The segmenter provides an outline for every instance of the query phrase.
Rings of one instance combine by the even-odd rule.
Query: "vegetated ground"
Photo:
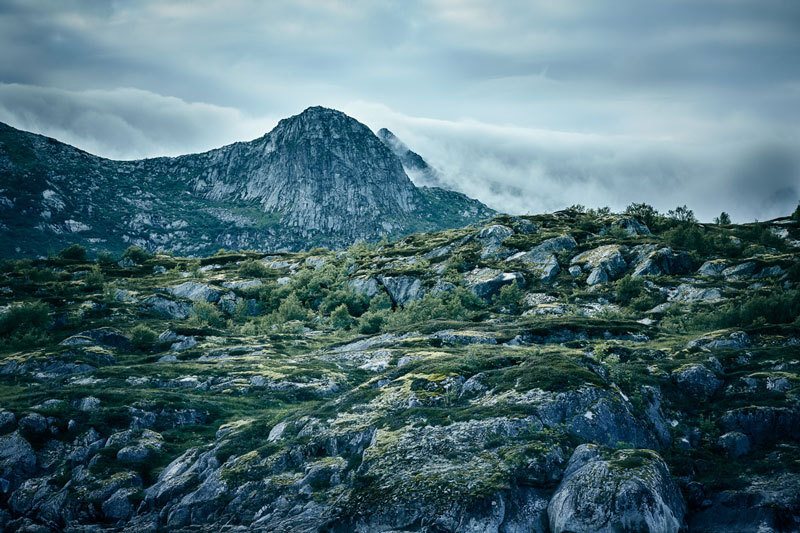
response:
[[[0,526],[9,531],[81,530],[90,524],[113,530],[221,530],[239,527],[279,531],[396,529],[427,531],[507,530],[515,519],[533,531],[563,530],[550,497],[567,486],[564,469],[577,446],[595,442],[610,471],[653,480],[638,472],[652,461],[665,461],[680,496],[666,511],[694,531],[753,530],[796,531],[800,526],[800,359],[800,261],[800,226],[790,218],[750,225],[702,225],[657,217],[648,229],[630,217],[575,209],[540,216],[499,217],[480,225],[336,251],[271,254],[223,251],[212,257],[188,259],[130,249],[125,258],[86,259],[78,247],[47,259],[7,261],[0,266]],[[610,525],[616,521],[613,501],[594,501]]]

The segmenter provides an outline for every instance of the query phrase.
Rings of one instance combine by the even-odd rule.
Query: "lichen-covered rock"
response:
[[[749,438],[741,432],[733,431],[725,434],[720,437],[718,443],[731,457],[739,457],[750,452],[751,447]]]
[[[482,244],[481,257],[484,258],[489,257],[496,253],[501,247],[503,241],[514,233],[512,229],[506,226],[495,224],[482,229],[477,233],[476,238]]]
[[[747,435],[755,446],[784,439],[800,439],[800,411],[787,407],[776,407],[754,406],[740,408],[727,411],[719,420],[720,427],[727,432],[737,431]]]
[[[749,336],[744,332],[734,332],[727,335],[716,333],[711,333],[690,341],[686,346],[690,348],[700,347],[711,348],[733,348],[740,349],[749,346],[751,343]]]
[[[16,489],[22,481],[34,473],[36,469],[37,459],[31,444],[16,431],[0,438],[0,493],[7,494]]]
[[[16,417],[13,412],[7,411],[3,409],[0,409],[0,435],[2,435],[11,432],[17,425]]]
[[[590,285],[614,279],[620,276],[627,269],[627,264],[623,256],[624,247],[617,245],[605,245],[579,254],[571,260],[571,264],[580,266],[585,270],[592,270],[591,278],[597,279],[603,276],[605,279],[591,283],[587,280]]]
[[[504,272],[499,270],[486,268],[482,268],[473,270],[465,275],[465,284],[478,296],[485,299],[489,299],[499,292],[502,287],[516,282],[520,286],[524,286],[525,282],[524,277],[518,272]]]
[[[425,293],[421,280],[415,277],[402,275],[404,276],[379,276],[379,280],[386,289],[393,302],[400,306],[405,306],[414,301],[423,297]]]
[[[681,274],[689,272],[692,266],[691,258],[686,251],[673,252],[672,248],[664,247],[648,253],[637,262],[631,275],[635,277],[664,274],[670,275]]]
[[[505,261],[521,261],[542,281],[547,282],[552,280],[558,273],[560,268],[556,257],[553,253],[545,252],[519,252],[508,257]]]
[[[142,303],[150,309],[157,313],[170,318],[181,319],[185,319],[194,314],[192,303],[172,300],[159,295],[155,295],[142,300]]]
[[[131,348],[130,339],[117,329],[109,327],[103,327],[84,331],[69,337],[61,342],[60,345],[70,346],[96,344],[126,350]]]
[[[197,302],[209,302],[213,303],[219,301],[222,292],[206,284],[188,281],[175,286],[167,288],[167,292],[175,297],[187,299]]]
[[[717,302],[723,299],[721,291],[717,288],[704,288],[695,286],[691,284],[681,284],[676,288],[674,292],[668,296],[668,300],[684,303],[712,303]]]
[[[673,372],[672,377],[680,388],[688,393],[700,398],[707,399],[714,395],[724,382],[702,364],[691,364],[678,369]]]
[[[740,280],[748,278],[754,275],[757,269],[757,264],[754,262],[747,262],[725,268],[722,272],[722,276],[729,280]]]
[[[724,271],[728,266],[728,262],[725,260],[710,260],[703,263],[697,272],[703,276],[714,278],[722,277]]]
[[[605,459],[601,454],[587,453],[589,445],[583,445],[578,448],[568,464],[565,476],[548,505],[549,522],[552,533],[610,533],[648,531],[669,533],[681,531],[683,527],[685,508],[680,492],[672,480],[667,466],[658,454],[649,450],[622,450]]]
[[[371,298],[380,292],[380,288],[376,279],[369,277],[371,278],[354,278],[348,282],[349,287],[354,291],[358,293],[364,294],[369,298]]]
[[[598,267],[593,269],[587,278],[587,284],[591,286],[610,281],[607,271],[602,268]]]

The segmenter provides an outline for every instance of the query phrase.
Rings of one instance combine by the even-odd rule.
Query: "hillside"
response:
[[[319,248],[300,253],[224,253],[199,259],[129,250],[123,259],[106,255],[90,262],[77,247],[49,259],[6,261],[0,266],[0,528],[4,531],[230,531],[608,532],[617,531],[800,531],[800,223],[788,218],[760,224],[712,226],[638,210],[640,217],[574,209],[544,215],[496,218],[484,223],[334,251]]]
[[[76,242],[93,251],[121,252],[130,245],[193,256],[208,255],[225,248],[271,251],[303,250],[316,246],[342,248],[360,241],[379,241],[383,236],[394,238],[412,233],[462,226],[491,216],[494,212],[479,202],[456,192],[436,188],[416,187],[407,176],[399,159],[368,127],[336,110],[314,106],[297,115],[283,120],[269,133],[251,142],[240,142],[200,154],[132,161],[116,161],[100,158],[49,138],[17,130],[0,122],[0,257],[42,256]]]

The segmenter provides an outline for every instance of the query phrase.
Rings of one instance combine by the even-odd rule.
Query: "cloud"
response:
[[[210,149],[241,140],[248,140],[262,135],[274,127],[278,120],[267,117],[253,118],[236,109],[201,103],[192,103],[142,90],[129,88],[77,91],[0,83],[0,120],[18,128],[50,136],[95,154],[114,159],[132,159],[166,155],[171,156]]]

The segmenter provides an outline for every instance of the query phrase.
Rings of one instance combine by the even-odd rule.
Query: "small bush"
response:
[[[624,214],[634,217],[640,222],[648,226],[651,230],[655,229],[656,223],[659,217],[658,211],[651,205],[644,203],[632,203],[625,209]]]
[[[281,302],[277,310],[277,318],[279,322],[287,322],[293,320],[306,320],[308,316],[308,312],[296,294],[297,293],[292,292]]]
[[[0,335],[8,335],[12,333],[41,329],[45,328],[49,323],[49,307],[44,302],[36,302],[12,307],[10,310],[0,317]]]
[[[625,305],[629,304],[632,300],[640,295],[645,288],[643,279],[638,278],[634,278],[629,275],[627,275],[614,283],[615,285],[617,293],[617,301],[622,304]]]
[[[714,218],[714,223],[718,225],[727,225],[731,224],[731,219],[728,213],[727,213],[723,211],[719,216]]]
[[[220,311],[213,304],[206,302],[196,302],[193,306],[194,316],[190,318],[190,322],[201,326],[204,325],[208,325],[214,327],[220,327],[224,325],[223,317]]]
[[[107,251],[98,252],[96,261],[98,264],[102,264],[107,265],[112,264],[116,262],[116,260],[113,254]]]
[[[495,304],[502,309],[506,309],[513,314],[518,314],[521,306],[522,291],[518,286],[517,282],[515,280],[512,284],[502,287],[499,293],[495,296],[494,301]]]
[[[86,248],[78,244],[74,244],[60,251],[58,255],[63,259],[82,261],[86,260]]]
[[[358,323],[358,329],[361,334],[374,334],[380,332],[386,321],[386,317],[389,312],[385,310],[376,312],[368,311],[361,316]]]
[[[371,298],[368,310],[372,312],[375,312],[383,310],[390,310],[392,307],[392,303],[390,298],[385,292],[380,292]]]
[[[142,263],[151,258],[152,254],[144,249],[137,246],[132,245],[127,248],[124,252],[122,256],[123,259],[128,258],[137,263]]]
[[[331,314],[331,322],[332,326],[336,329],[348,329],[352,323],[352,319],[345,304],[340,304]]]
[[[155,332],[143,324],[138,324],[130,332],[132,346],[136,349],[142,351],[146,351],[152,348],[158,338]]]
[[[243,277],[261,278],[270,277],[270,270],[262,262],[253,260],[248,260],[243,262],[242,262],[238,270],[238,274]]]
[[[100,265],[94,265],[91,270],[89,274],[85,277],[85,283],[87,288],[92,290],[101,289],[105,281],[105,278],[99,266]]]

